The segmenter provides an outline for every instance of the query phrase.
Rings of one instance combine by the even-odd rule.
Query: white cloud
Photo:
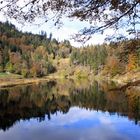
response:
[[[0,14],[0,21],[2,22],[6,22],[6,19],[4,15],[2,14]]]
[[[56,125],[56,124],[60,126],[68,124],[70,124],[78,122],[80,120],[88,119],[88,120],[92,119],[91,120],[95,117],[97,113],[93,111],[94,112],[91,112],[85,109],[82,109],[82,110],[77,107],[74,107],[70,109],[68,114],[64,115],[66,114],[63,115],[60,113],[57,114],[57,116],[53,116],[50,123],[52,125]]]

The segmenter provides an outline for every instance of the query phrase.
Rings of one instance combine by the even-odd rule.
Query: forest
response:
[[[57,69],[52,65],[52,60],[59,57],[68,57],[72,50],[72,46],[70,45],[69,41],[65,40],[62,42],[57,41],[56,39],[52,38],[52,34],[47,35],[47,33],[43,31],[40,32],[40,34],[25,33],[21,33],[23,32],[17,30],[15,26],[7,22],[3,23],[0,23],[0,72],[5,72],[19,74],[24,76],[22,77],[41,77],[53,72]]]
[[[139,72],[140,68],[140,39],[127,39],[120,41],[105,43],[101,45],[91,45],[83,46],[79,48],[77,47],[73,47],[68,40],[59,41],[54,38],[52,34],[48,34],[44,31],[40,31],[40,34],[24,33],[18,30],[15,26],[8,22],[0,23],[0,73],[11,73],[21,75],[26,78],[35,77],[41,77],[49,75],[50,73],[54,73],[60,70],[61,66],[61,70],[65,70],[65,75],[70,75],[70,76],[79,74],[80,73],[75,71],[79,70],[81,72],[80,74],[82,75],[83,68],[88,68],[88,71],[84,71],[88,74],[89,77],[91,73],[95,75],[103,75],[113,77],[117,75],[122,75],[130,72],[135,73]],[[64,62],[66,58],[68,60],[66,68],[64,64],[60,65],[60,61]],[[78,76],[81,77],[83,76]]]
[[[74,63],[76,63],[85,66],[90,66],[90,70],[91,68],[95,74],[102,73],[103,75],[107,75],[114,76],[118,74],[123,74],[129,72],[135,71],[135,72],[140,70],[140,40],[138,39],[131,39],[129,40],[125,40],[117,42],[112,42],[108,44],[96,45],[89,45],[81,48],[77,48],[73,50],[71,57],[71,61]]]

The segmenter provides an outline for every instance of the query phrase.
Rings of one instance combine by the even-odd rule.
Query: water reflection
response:
[[[118,91],[120,90],[113,91],[109,90],[111,89],[110,85],[107,84],[109,83],[100,83],[94,82],[94,84],[93,84],[87,88],[83,89],[77,89],[73,90],[72,94],[70,94],[70,96],[74,105],[77,106],[88,109],[93,110],[100,110],[104,112],[107,111],[111,114],[109,115],[116,113],[121,116],[126,116],[130,119],[134,120],[136,124],[139,122],[140,118],[140,90],[133,89],[132,91],[131,88],[130,88],[125,91]],[[139,93],[137,92],[139,91]]]
[[[27,119],[34,118],[38,118],[39,121],[41,121],[45,119],[45,114],[47,114],[49,121],[51,118],[51,114],[55,114],[58,111],[65,113],[67,113],[70,107],[70,99],[63,95],[59,96],[57,92],[55,95],[53,87],[55,86],[56,82],[48,82],[50,83],[45,83],[38,85],[27,86],[1,90],[0,93],[0,128],[4,130],[8,129],[10,127],[17,121],[21,119],[25,120]]]
[[[140,95],[139,88],[135,87],[130,88],[123,91],[112,91],[110,90],[114,85],[107,83],[102,83],[94,82],[90,84],[88,81],[51,81],[47,83],[41,83],[38,85],[31,85],[19,87],[15,87],[7,89],[1,89],[0,92],[0,139],[5,140],[13,139],[16,140],[29,139],[38,140],[36,139],[44,140],[49,139],[53,140],[58,139],[64,140],[68,139],[77,140],[97,140],[105,140],[103,139],[112,140],[116,140],[120,139],[125,140],[129,140],[133,139],[138,140],[140,136],[140,129],[139,125],[140,119]]]

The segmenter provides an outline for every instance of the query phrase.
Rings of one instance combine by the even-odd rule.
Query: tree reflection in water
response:
[[[11,127],[17,122],[21,120],[28,120],[32,118],[37,118],[37,120],[42,121],[44,120],[46,115],[47,115],[49,121],[51,119],[51,115],[58,113],[56,112],[67,113],[71,107],[75,107],[74,106],[91,110],[101,111],[104,112],[108,111],[111,115],[115,113],[122,116],[126,116],[137,124],[140,120],[140,95],[138,89],[133,87],[125,90],[126,91],[109,91],[111,84],[94,82],[91,84],[84,82],[78,83],[80,82],[68,81],[51,81],[47,83],[41,83],[38,85],[33,85],[14,87],[0,90],[0,129],[6,130]]]

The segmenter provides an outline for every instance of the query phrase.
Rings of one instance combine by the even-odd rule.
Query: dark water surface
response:
[[[101,83],[94,82],[91,84],[87,81],[76,82],[66,80],[68,81],[51,81],[47,83],[41,83],[38,85],[31,85],[25,86],[15,87],[4,89],[0,89],[0,140],[140,140],[140,91],[139,87],[132,87],[123,91],[111,91],[110,89],[116,85],[103,82]]]

